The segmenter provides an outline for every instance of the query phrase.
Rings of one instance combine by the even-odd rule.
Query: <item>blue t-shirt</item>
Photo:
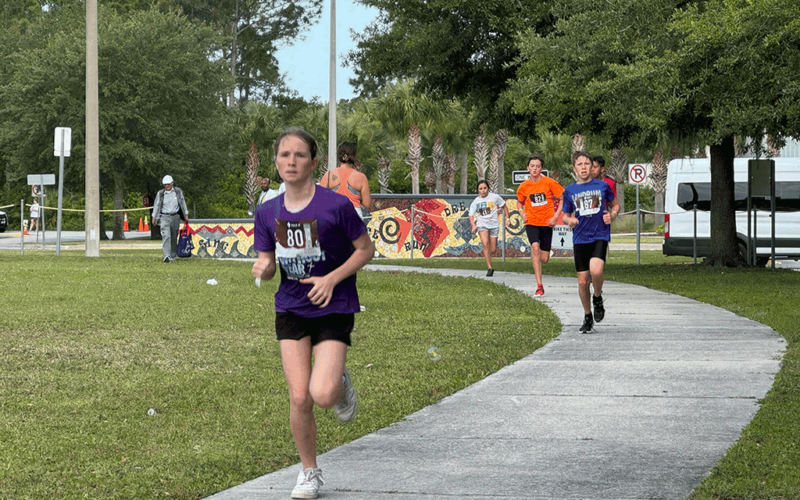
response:
[[[573,214],[579,219],[579,223],[573,230],[573,244],[580,244],[591,243],[599,240],[610,241],[610,226],[603,221],[603,216],[609,202],[614,200],[614,196],[609,185],[604,181],[594,179],[584,184],[573,183],[565,188],[563,213]]]
[[[270,200],[259,206],[255,216],[254,247],[257,251],[274,252],[281,275],[281,281],[275,296],[275,312],[290,312],[302,317],[318,317],[323,315],[359,312],[360,308],[356,287],[356,274],[346,278],[335,287],[329,305],[324,308],[312,304],[307,295],[313,285],[300,283],[299,279],[325,275],[342,265],[354,252],[352,242],[366,232],[366,227],[348,198],[316,185],[313,199],[305,208],[295,213],[289,212],[284,206],[284,194]]]

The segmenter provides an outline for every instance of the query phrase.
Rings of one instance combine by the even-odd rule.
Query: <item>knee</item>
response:
[[[579,288],[586,288],[589,286],[590,280],[588,272],[586,275],[581,274],[578,278],[578,284]]]
[[[289,397],[290,401],[290,405],[293,410],[301,412],[309,412],[313,411],[313,406],[314,402],[311,395],[308,391],[302,391],[292,392],[290,391]]]
[[[310,389],[310,396],[314,403],[321,408],[330,408],[341,400],[341,384],[325,384],[321,386],[312,386]]]
[[[539,254],[540,261],[543,263],[547,263],[549,261],[550,255],[549,251],[540,251]]]

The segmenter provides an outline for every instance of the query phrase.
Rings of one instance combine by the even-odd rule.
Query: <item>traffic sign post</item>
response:
[[[54,148],[54,155],[59,157],[59,174],[58,197],[57,223],[56,256],[60,255],[61,228],[62,224],[62,203],[63,189],[64,167],[64,158],[70,156],[71,144],[71,128],[67,127],[58,127],[55,129]]]
[[[629,180],[636,185],[636,240],[637,262],[638,266],[640,263],[640,211],[639,190],[639,186],[647,180],[647,170],[643,165],[635,164],[629,168]]]

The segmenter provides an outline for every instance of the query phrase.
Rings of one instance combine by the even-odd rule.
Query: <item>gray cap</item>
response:
[[[165,175],[162,180],[162,184],[169,184],[173,183],[173,178],[169,175]]]

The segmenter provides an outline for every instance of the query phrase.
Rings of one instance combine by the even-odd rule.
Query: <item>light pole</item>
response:
[[[86,130],[85,203],[85,256],[90,257],[99,257],[99,212],[100,208],[99,191],[99,116],[98,91],[97,0],[86,0],[86,7]]]
[[[331,0],[330,25],[330,43],[329,78],[329,106],[328,129],[328,169],[336,168],[338,166],[336,162],[337,134],[337,122],[336,111],[337,107],[336,94],[336,8],[335,6],[336,0]]]

